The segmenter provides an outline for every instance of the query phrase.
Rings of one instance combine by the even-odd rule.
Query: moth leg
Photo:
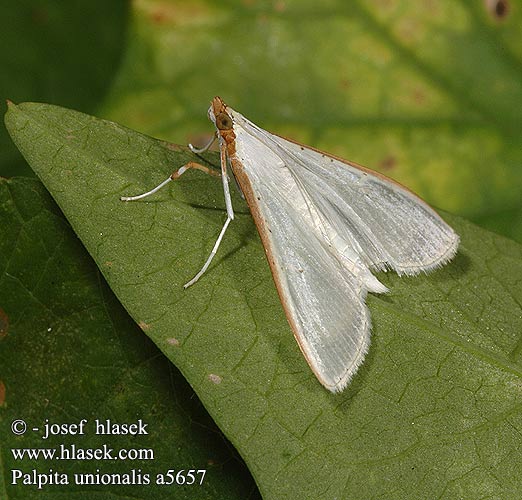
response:
[[[188,162],[188,163],[179,168],[178,170],[173,172],[167,179],[151,190],[146,192],[139,195],[126,197],[124,196],[120,197],[120,201],[133,201],[141,199],[153,194],[159,190],[171,181],[179,178],[185,172],[190,169],[197,169],[202,171],[210,175],[218,177],[222,175],[218,172],[200,164],[195,162]]]
[[[188,282],[184,286],[184,290],[195,283],[202,276],[209,266],[217,252],[227,228],[230,223],[234,218],[234,214],[229,189],[227,169],[227,160],[225,151],[225,147],[221,144],[220,150],[221,168],[221,174],[226,207],[227,211],[227,218],[209,256],[200,271]]]
[[[201,276],[205,273],[217,252],[223,237],[225,233],[228,226],[232,219],[228,216],[216,241],[212,250],[209,256],[201,269],[190,281],[186,283],[183,287],[185,289],[197,282]]]
[[[190,143],[188,145],[189,148],[192,152],[197,154],[202,153],[208,150],[209,149],[216,139],[216,134],[214,133],[209,142],[201,148],[198,148],[194,146]]]

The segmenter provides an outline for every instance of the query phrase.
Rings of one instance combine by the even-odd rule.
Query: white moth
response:
[[[377,173],[355,164],[275,135],[260,128],[215,97],[208,112],[209,119],[215,124],[221,152],[221,173],[227,212],[227,218],[211,253],[201,270],[185,287],[196,282],[208,267],[234,214],[229,191],[227,169],[229,165],[249,206],[261,238],[283,307],[298,344],[313,372],[324,387],[333,392],[343,391],[361,364],[370,344],[370,315],[365,303],[366,292],[383,293],[388,289],[370,272],[392,269],[400,275],[413,275],[445,265],[456,253],[460,238],[428,205],[403,186]],[[153,193],[191,168],[196,168],[212,173],[207,167],[191,162],[179,169],[153,190],[134,197],[121,197],[126,201],[142,198]],[[195,153],[209,148],[212,141],[200,150],[190,146]]]

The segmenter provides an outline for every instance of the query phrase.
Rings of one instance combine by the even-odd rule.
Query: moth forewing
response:
[[[262,241],[285,313],[302,352],[319,381],[332,392],[339,392],[347,385],[363,361],[370,342],[370,315],[365,303],[367,292],[383,293],[388,290],[370,271],[392,269],[401,274],[416,274],[442,266],[455,255],[460,238],[433,209],[406,188],[382,175],[360,166],[265,131],[225,105],[219,97],[215,97],[208,112],[209,119],[215,124],[220,147],[221,170],[227,217],[210,255],[199,272],[184,287],[194,284],[208,268],[234,215],[228,184],[227,161],[249,206]],[[207,171],[207,167],[189,161],[157,187],[141,195],[121,198],[127,201],[143,198],[150,195],[191,168]],[[190,148],[197,152],[210,146],[211,142],[203,148]]]
[[[262,240],[284,309],[298,343],[310,366],[322,384],[334,393],[344,388],[363,360],[369,345],[370,318],[364,302],[367,289],[365,282],[354,274],[348,273],[337,259],[333,258],[321,233],[321,220],[310,205],[310,199],[296,184],[289,171],[274,152],[266,149],[262,144],[239,127],[234,127],[235,143],[230,160],[235,175],[247,200]]]
[[[264,201],[271,199],[269,193],[245,174],[245,165],[236,158],[231,161],[234,171],[251,211],[258,229],[284,310],[298,344],[312,370],[323,385],[334,393],[344,388],[362,362],[369,346],[370,317],[364,302],[366,290],[349,275],[329,253],[323,242],[315,234],[309,234],[306,226],[299,224],[299,218],[293,220],[281,216],[289,207],[288,202],[293,199],[284,198],[285,202],[267,211]]]
[[[416,274],[442,265],[455,254],[459,237],[432,209],[409,190],[379,174],[319,151],[288,140],[265,131],[219,101],[210,108],[228,116],[223,144],[232,168],[254,217],[287,318],[306,360],[321,383],[332,392],[341,391],[349,382],[364,359],[370,340],[370,315],[365,303],[366,292],[382,293],[386,290],[369,269],[385,270],[391,268],[402,274]]]
[[[382,175],[322,152],[271,134],[261,129],[237,113],[232,111],[236,123],[249,135],[254,135],[269,149],[275,151],[294,179],[297,186],[308,195],[310,205],[320,216],[324,231],[337,236],[336,241],[331,241],[333,248],[342,254],[347,262],[355,261],[373,269],[382,270],[390,268],[401,274],[415,274],[441,266],[455,255],[459,240],[458,236],[432,208],[408,189]]]

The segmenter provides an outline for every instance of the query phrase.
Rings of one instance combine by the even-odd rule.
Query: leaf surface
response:
[[[212,500],[256,498],[254,481],[226,443],[182,376],[132,321],[109,289],[86,252],[41,184],[34,179],[0,180],[0,465],[0,498],[13,500],[105,498],[184,499]],[[203,485],[156,485],[157,474],[190,469],[206,469]],[[96,435],[96,420],[106,425],[107,418],[114,424],[143,422],[146,435]],[[12,450],[52,450],[64,459],[15,459]],[[100,460],[80,458],[84,450],[104,450],[104,445],[114,458],[121,450],[132,459],[110,460],[104,452]],[[73,474],[96,474],[97,469],[104,482],[103,486],[80,484]],[[71,434],[46,435],[46,421],[56,433],[56,425],[71,424]],[[12,434],[11,423],[20,419],[26,422],[28,430],[21,436]],[[30,476],[32,471],[41,475],[42,487],[14,475],[18,471]],[[49,471],[66,476],[67,484],[50,485]],[[131,485],[117,485],[117,479],[106,482],[109,474],[115,474],[123,481],[129,475]],[[86,419],[82,435],[73,427]],[[80,459],[72,461],[73,453]]]
[[[222,430],[243,455],[265,498],[398,498],[516,498],[522,486],[519,473],[521,441],[520,394],[522,312],[522,247],[455,217],[446,217],[463,239],[458,255],[451,264],[428,276],[401,279],[392,273],[378,276],[391,289],[390,295],[368,297],[374,325],[370,353],[354,381],[343,394],[335,396],[322,389],[303,360],[285,319],[249,212],[236,193],[232,198],[238,214],[210,270],[198,284],[183,292],[182,286],[200,267],[212,246],[225,215],[220,182],[199,172],[190,172],[146,202],[121,203],[118,196],[138,193],[153,187],[193,156],[183,149],[82,114],[47,105],[25,104],[11,107],[5,119],[14,141],[52,194],[117,295],[136,322],[183,373]],[[215,163],[215,152],[205,157]]]
[[[22,0],[14,2],[0,1],[0,18],[3,22],[0,34],[0,97],[2,101],[8,98],[14,101],[44,101],[74,108],[86,112],[91,112],[98,107],[105,94],[110,90],[114,75],[125,48],[125,32],[130,4],[124,0],[70,0],[62,3],[51,0]],[[17,151],[5,130],[0,130],[0,176],[31,175],[31,170]]]

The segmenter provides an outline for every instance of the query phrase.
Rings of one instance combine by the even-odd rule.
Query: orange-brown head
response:
[[[227,146],[227,151],[229,154],[229,158],[235,151],[235,144],[234,146],[235,135],[233,131],[233,119],[231,114],[229,111],[227,106],[220,97],[216,96],[212,101],[208,114],[210,119],[215,125],[219,134]]]
[[[209,115],[210,119],[214,122],[216,126],[219,131],[225,131],[233,129],[233,121],[231,116],[227,109],[227,106],[220,97],[216,96],[212,101],[211,106],[209,110]]]

